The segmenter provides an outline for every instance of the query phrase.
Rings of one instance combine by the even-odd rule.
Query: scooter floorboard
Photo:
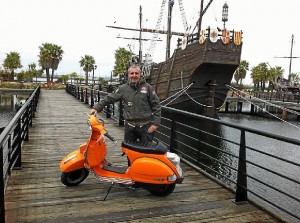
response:
[[[111,166],[103,166],[102,169],[105,170],[113,172],[122,174],[125,173],[128,168],[128,167],[123,166],[125,167]]]

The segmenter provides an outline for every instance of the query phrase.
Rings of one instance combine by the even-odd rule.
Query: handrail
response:
[[[289,218],[300,221],[300,196],[299,191],[300,187],[300,178],[290,174],[300,172],[300,162],[293,156],[287,157],[283,157],[276,151],[266,145],[257,146],[253,141],[272,142],[279,145],[285,151],[292,153],[299,154],[300,144],[300,140],[295,139],[259,130],[188,112],[168,107],[162,106],[162,122],[155,136],[156,139],[170,146],[170,150],[179,154],[183,161],[224,186],[229,189],[235,192],[235,202],[239,204],[244,202],[251,201],[281,219]],[[233,136],[224,136],[222,131],[225,128],[237,133]],[[295,204],[292,208],[287,206],[282,200],[287,199],[292,203]],[[285,185],[291,185],[299,192],[286,190]],[[288,167],[286,169],[276,166],[276,162]],[[285,181],[284,185],[278,183]],[[270,196],[269,191],[275,196]],[[268,206],[264,206],[267,202]]]
[[[11,170],[16,169],[22,169],[22,164],[21,151],[23,142],[29,140],[29,126],[32,126],[32,120],[35,114],[40,92],[40,85],[33,90],[30,96],[18,111],[14,117],[0,134],[0,162],[3,162],[0,166],[1,179],[0,180],[0,216],[1,222],[5,223],[5,193],[8,181],[11,174]]]
[[[300,200],[300,194],[294,192],[294,190],[287,191],[279,182],[285,182],[285,186],[293,184],[295,188],[300,188],[300,178],[294,177],[300,170],[300,162],[292,157],[285,158],[270,148],[264,146],[265,151],[261,148],[254,145],[253,141],[271,142],[270,145],[275,144],[280,144],[282,149],[286,151],[293,150],[295,154],[299,153],[300,145],[300,140],[295,139],[234,124],[172,108],[166,107],[162,107],[163,112],[162,123],[156,136],[162,142],[169,144],[171,149],[182,157],[187,162],[199,169],[203,173],[228,187],[236,194],[235,203],[242,203],[250,200],[262,207],[264,203],[268,203],[271,208],[263,208],[277,214],[277,217],[283,218],[287,217],[300,220]],[[222,128],[228,128],[236,132],[235,136],[226,137],[222,135]],[[288,207],[282,200],[283,198],[295,204],[294,208]],[[276,197],[282,198],[276,200],[265,192],[271,190]],[[280,162],[285,169],[277,166]]]

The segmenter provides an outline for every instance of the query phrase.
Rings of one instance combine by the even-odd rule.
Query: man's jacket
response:
[[[113,103],[117,101],[124,100],[124,117],[127,122],[136,123],[143,123],[152,122],[153,124],[158,126],[160,123],[161,111],[161,107],[159,99],[155,92],[155,91],[151,85],[145,82],[145,80],[141,80],[140,82],[135,84],[131,83],[127,83],[122,85],[113,93],[111,93],[106,96],[97,104],[93,107],[98,111],[102,111],[105,106]]]

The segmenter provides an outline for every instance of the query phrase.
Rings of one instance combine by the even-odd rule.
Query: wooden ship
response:
[[[218,28],[214,29],[208,28],[204,30],[201,29],[202,18],[213,0],[210,0],[207,6],[203,8],[203,0],[201,2],[200,16],[197,23],[198,31],[192,34],[173,32],[171,30],[172,8],[174,4],[174,0],[167,0],[163,0],[162,7],[168,1],[168,27],[166,32],[158,29],[145,29],[140,25],[140,29],[133,29],[111,26],[106,27],[138,31],[140,32],[139,40],[141,45],[142,37],[141,32],[152,32],[157,38],[157,34],[167,34],[166,60],[160,63],[153,63],[151,58],[149,61],[146,57],[152,54],[147,54],[144,62],[142,58],[141,46],[139,51],[139,63],[143,69],[143,73],[148,83],[154,86],[157,94],[161,101],[162,105],[168,106],[187,111],[212,117],[216,117],[216,113],[223,104],[227,95],[228,89],[225,84],[230,85],[234,73],[240,62],[242,47],[242,31],[226,30],[225,23],[228,19],[228,5],[225,3],[223,7],[222,18],[224,25],[223,29]],[[170,58],[170,41],[173,34],[182,37],[177,40],[177,47]],[[181,10],[183,9],[182,0],[178,0]],[[183,21],[186,23],[185,15],[182,11]],[[140,21],[142,21],[142,13],[140,8]]]
[[[198,34],[193,35],[187,38],[186,46],[182,48],[182,39],[179,41],[181,46],[176,49],[171,57],[167,60],[157,64],[153,64],[150,74],[147,79],[149,83],[155,87],[156,92],[163,104],[179,109],[199,114],[203,114],[211,117],[215,116],[217,111],[223,104],[227,95],[228,89],[225,84],[230,85],[234,73],[240,62],[242,48],[242,44],[240,40],[241,36],[233,31],[229,33],[233,34],[226,39],[215,32],[209,29],[203,32],[202,41]],[[210,35],[218,35],[217,40],[211,40]],[[234,39],[234,35],[238,36],[239,40]]]
[[[187,111],[212,117],[216,117],[216,113],[223,104],[226,98],[228,89],[225,85],[230,85],[233,76],[236,69],[240,63],[242,48],[242,31],[227,30],[224,23],[228,21],[228,5],[225,3],[223,7],[222,18],[224,25],[223,29],[218,28],[214,29],[209,28],[202,30],[201,27],[202,18],[212,1],[204,8],[201,0],[200,17],[198,21],[198,32],[191,34],[186,34],[178,40],[177,48],[171,57],[168,57],[169,52],[166,53],[166,61],[156,64],[152,64],[149,74],[147,77],[148,82],[155,87],[156,92],[164,105]],[[169,8],[168,19],[172,18],[171,14],[174,1],[169,1]],[[167,41],[172,34],[168,27]],[[170,40],[166,42],[170,45]],[[171,49],[168,45],[166,49]],[[172,24],[169,20],[168,24]]]

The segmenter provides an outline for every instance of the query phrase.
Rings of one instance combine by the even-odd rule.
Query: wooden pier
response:
[[[16,89],[4,88],[0,88],[0,95],[30,95],[33,91],[33,89]]]
[[[34,223],[41,222],[45,223],[90,222],[216,222],[220,223],[233,222],[243,223],[250,222],[281,222],[251,203],[237,205],[234,201],[235,194],[186,165],[182,164],[185,175],[184,184],[177,185],[174,193],[167,197],[156,197],[142,189],[132,190],[117,186],[113,187],[106,200],[102,200],[111,184],[100,182],[90,175],[83,183],[76,187],[65,187],[60,180],[60,174],[59,163],[65,155],[74,150],[87,139],[89,132],[86,122],[88,118],[82,112],[89,112],[89,107],[83,103],[79,103],[75,98],[61,90],[42,90],[33,124],[29,133],[29,141],[23,145],[22,156],[22,170],[13,170],[9,182],[5,196],[6,222],[11,223]],[[110,134],[117,139],[117,144],[107,141],[109,151],[108,160],[113,163],[126,165],[127,161],[121,154],[120,146],[123,136],[123,130],[115,121],[102,117],[106,122],[106,127]]]

